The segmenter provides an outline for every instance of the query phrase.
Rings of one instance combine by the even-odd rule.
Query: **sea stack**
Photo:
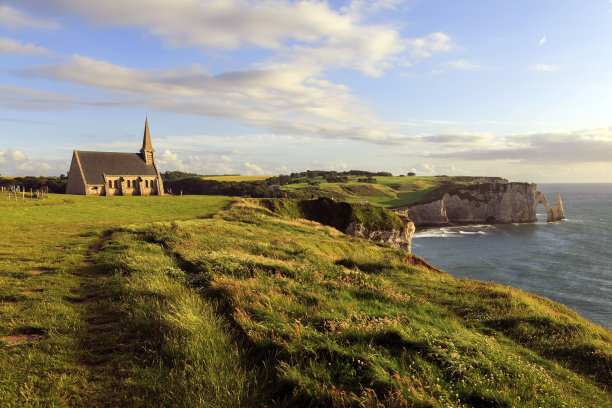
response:
[[[552,209],[552,214],[548,213],[550,214],[549,215],[547,221],[552,222],[561,220],[565,219],[565,216],[562,202],[560,194],[558,192],[556,202]],[[552,219],[551,220],[551,215],[552,215]]]

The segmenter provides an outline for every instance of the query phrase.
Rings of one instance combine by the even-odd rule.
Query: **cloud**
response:
[[[42,47],[36,46],[30,43],[24,44],[9,38],[0,38],[0,55],[5,54],[12,54],[35,55],[48,55],[52,54],[50,51]]]
[[[395,132],[395,127],[381,122],[366,106],[365,102],[350,94],[345,86],[317,78],[318,71],[282,66],[231,72],[211,76],[204,67],[197,65],[167,69],[143,70],[115,65],[111,63],[77,55],[67,62],[61,64],[33,67],[13,72],[25,76],[73,82],[119,92],[116,97],[126,103],[126,97],[131,96],[134,101],[143,101],[163,111],[238,119],[249,125],[269,129],[282,134],[316,135],[320,137],[343,138],[374,141],[380,143],[399,143],[403,137]]]
[[[452,49],[452,45],[451,38],[446,34],[442,32],[437,32],[428,35],[422,38],[410,39],[405,40],[412,56],[424,58],[430,57],[435,53],[449,51]]]
[[[161,154],[159,154],[156,159],[163,163],[173,163],[178,161],[178,155],[169,151],[170,150],[166,150]]]
[[[36,124],[49,125],[53,124],[52,122],[23,119],[14,118],[0,117],[0,122],[6,122],[23,123]]]
[[[490,161],[497,160],[510,160],[528,164],[535,163],[612,163],[612,126],[598,129],[558,132],[545,132],[508,136],[500,138],[504,145],[485,148],[477,148],[459,149],[445,152],[425,154],[427,157],[434,158]]]
[[[535,64],[533,67],[533,69],[537,71],[550,72],[558,71],[559,70],[559,66],[558,65],[546,64]]]
[[[188,66],[159,69],[137,69],[79,55],[58,64],[14,70],[14,74],[82,84],[104,91],[102,100],[86,103],[108,106],[145,104],[161,111],[235,119],[247,125],[282,134],[317,135],[321,137],[365,140],[385,144],[400,144],[406,137],[398,133],[394,125],[382,122],[364,100],[354,96],[345,84],[331,82],[326,76],[329,70],[351,69],[376,78],[395,65],[409,64],[453,48],[451,38],[443,32],[431,33],[418,38],[405,38],[393,27],[368,23],[360,12],[332,9],[326,1],[242,0],[193,1],[109,0],[102,2],[75,0],[6,0],[25,10],[52,15],[75,15],[97,25],[137,28],[159,38],[167,47],[192,47],[205,49],[234,50],[247,47],[273,51],[248,69],[212,74],[206,67],[196,64]],[[381,0],[374,3],[365,2],[361,5],[367,8],[386,9],[398,7],[402,1]]]
[[[446,65],[453,68],[460,70],[472,70],[480,68],[481,67],[477,64],[471,61],[465,59],[461,59],[461,60],[450,61],[445,64]]]
[[[248,169],[246,173],[248,175],[253,175],[253,174],[257,175],[261,175],[266,174],[266,171],[265,171],[259,166],[255,164],[247,162],[242,163],[246,169]]]
[[[408,0],[352,0],[349,5],[341,8],[344,13],[356,15],[366,14],[370,14],[378,12],[384,10],[398,10],[400,6],[405,4]]]
[[[201,2],[184,0],[174,2],[142,0],[107,0],[103,3],[78,0],[46,0],[43,5],[39,0],[12,1],[35,11],[62,14],[71,13],[97,24],[125,27],[137,27],[161,39],[168,47],[193,47],[207,49],[234,50],[250,46],[276,51],[283,63],[296,64],[309,64],[356,69],[369,76],[380,76],[382,72],[401,60],[400,55],[406,50],[410,56],[422,58],[451,49],[450,37],[442,32],[433,33],[421,38],[403,39],[396,29],[387,26],[363,23],[362,13],[364,6],[369,10],[395,8],[404,1],[394,0],[381,0],[374,2],[355,2],[348,8],[333,10],[325,1],[303,1],[291,2],[279,0],[254,1],[244,0],[230,0]]]
[[[60,27],[59,22],[29,16],[18,10],[7,6],[0,6],[0,27],[2,27],[11,30],[16,30],[22,28],[56,29]]]
[[[547,41],[547,37],[545,36],[543,36],[540,40],[538,44],[538,46],[540,46],[544,45]]]
[[[0,85],[0,106],[10,109],[37,110],[57,110],[73,105],[74,101],[62,94],[55,92],[16,86]]]
[[[457,133],[455,134],[445,134],[426,136],[422,137],[421,140],[430,143],[449,145],[463,145],[480,144],[489,140],[492,138],[492,134],[470,133]]]
[[[28,160],[26,155],[24,153],[19,150],[8,149],[4,152],[0,151],[0,163],[15,163],[24,162]]]

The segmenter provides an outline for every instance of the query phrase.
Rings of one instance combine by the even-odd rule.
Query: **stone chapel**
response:
[[[107,196],[118,195],[163,195],[163,185],[161,177],[154,159],[154,150],[152,146],[148,125],[148,119],[146,119],[142,147],[139,153],[130,153],[83,151],[74,150],[67,183],[66,194],[93,195]]]

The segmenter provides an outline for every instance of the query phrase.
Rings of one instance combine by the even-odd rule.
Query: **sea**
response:
[[[425,229],[415,233],[412,243],[412,253],[454,276],[495,282],[530,291],[565,305],[592,322],[612,329],[612,184],[539,184],[538,188],[553,206],[558,192],[561,196],[567,220],[553,223],[546,223],[546,211],[543,205],[538,205],[538,222],[532,224],[478,225]]]

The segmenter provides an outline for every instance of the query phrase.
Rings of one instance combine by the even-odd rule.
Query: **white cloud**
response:
[[[481,67],[477,64],[469,60],[463,59],[460,60],[450,61],[445,64],[446,65],[453,68],[461,70],[472,70],[480,68]]]
[[[547,41],[547,37],[545,36],[543,36],[540,40],[538,44],[538,46],[540,46],[544,45]]]
[[[367,14],[375,13],[382,10],[397,10],[404,4],[408,1],[406,0],[352,0],[349,5],[341,8],[342,11],[348,14],[359,15],[366,13]]]
[[[48,55],[52,52],[42,47],[36,46],[30,43],[24,44],[9,38],[0,38],[0,55],[5,54],[14,54],[35,55],[39,54]]]
[[[0,151],[0,163],[12,163],[23,162],[28,160],[26,155],[22,152],[19,150],[8,149],[4,152]]]
[[[18,162],[22,162],[27,160],[27,156],[22,152],[19,150],[13,150],[9,149],[6,153],[6,157],[8,158],[8,161]]]
[[[56,29],[60,27],[59,22],[29,16],[18,10],[4,5],[0,5],[0,26],[10,30],[16,30],[22,28]]]
[[[482,144],[473,144],[440,152],[427,154],[426,157],[435,158],[487,161],[502,160],[510,160],[525,164],[552,163],[564,164],[569,163],[612,163],[612,127],[571,131],[555,131],[514,135],[499,137],[494,141],[486,142],[487,148],[482,148]]]
[[[247,170],[246,173],[248,175],[261,175],[266,174],[266,171],[265,171],[259,166],[255,164],[247,162],[244,162],[243,165]]]
[[[229,50],[252,46],[272,50],[272,54],[249,69],[212,75],[205,67],[197,64],[167,69],[138,69],[77,55],[65,63],[18,70],[13,73],[87,85],[106,90],[101,104],[146,104],[162,111],[236,119],[249,125],[284,134],[316,135],[323,137],[367,140],[379,143],[398,143],[403,138],[392,125],[383,123],[360,98],[353,96],[346,84],[334,83],[325,78],[327,71],[340,68],[357,70],[366,75],[376,77],[397,64],[410,64],[409,59],[422,59],[453,48],[448,34],[437,32],[418,38],[403,38],[394,27],[366,23],[359,13],[332,9],[325,1],[235,0],[200,1],[188,0],[167,1],[157,0],[107,0],[103,2],[72,0],[8,0],[19,7],[35,12],[64,15],[76,15],[96,24],[138,28],[158,37],[168,46]],[[365,8],[396,8],[403,2],[395,0],[380,0]]]
[[[435,53],[449,51],[452,49],[452,45],[451,38],[446,34],[442,32],[437,32],[428,35],[422,38],[406,39],[405,41],[410,51],[411,55],[423,58],[430,57]]]
[[[559,66],[558,65],[546,64],[534,64],[533,69],[537,71],[548,72],[554,72],[559,70]]]
[[[362,24],[358,16],[332,10],[327,2],[317,1],[304,1],[292,2],[273,0],[255,2],[246,0],[229,0],[201,2],[188,0],[175,1],[123,0],[107,0],[103,2],[75,0],[46,0],[42,6],[39,0],[19,0],[18,5],[35,10],[51,10],[59,14],[73,13],[98,24],[126,27],[138,27],[161,39],[169,47],[183,47],[216,48],[226,50],[235,50],[249,45],[278,51],[300,61],[318,64],[330,64],[355,68],[369,75],[378,75],[391,64],[393,59],[409,45],[422,57],[432,52],[449,49],[442,44],[449,39],[443,33],[436,33],[424,38],[406,41],[401,38],[397,30],[383,26]],[[379,2],[380,7],[389,7],[396,1]]]
[[[395,127],[381,122],[365,105],[364,101],[350,94],[345,86],[318,79],[318,72],[311,69],[282,66],[210,75],[204,67],[197,65],[167,69],[144,70],[124,67],[78,55],[63,64],[36,67],[14,71],[18,74],[73,82],[118,91],[116,99],[126,103],[126,97],[132,96],[135,104],[142,100],[158,109],[171,112],[222,117],[241,120],[249,125],[272,130],[277,133],[286,134],[315,135],[321,137],[345,138],[374,141],[380,143],[399,143],[403,137],[395,133]]]
[[[277,51],[282,63],[348,67],[359,70],[367,75],[377,76],[401,59],[400,55],[408,48],[409,54],[418,57],[427,57],[436,52],[451,50],[450,38],[442,32],[430,34],[422,38],[403,39],[395,28],[363,23],[361,14],[351,7],[333,11],[325,1],[303,1],[291,2],[280,0],[253,1],[245,0],[222,0],[201,2],[191,0],[169,1],[131,0],[107,0],[103,2],[75,0],[46,0],[43,6],[39,0],[13,0],[17,5],[37,11],[44,10],[61,14],[72,13],[98,24],[140,28],[159,38],[167,45],[173,47],[197,47],[205,49],[215,48],[232,51],[249,45]],[[375,2],[357,2],[352,5],[358,8],[368,3],[367,9],[395,8],[404,1],[394,0],[380,0]]]
[[[0,106],[12,109],[37,110],[54,110],[61,109],[67,106],[71,106],[73,101],[64,95],[56,92],[47,91],[23,87],[0,85]]]
[[[156,159],[162,163],[174,163],[179,161],[178,156],[177,154],[173,153],[168,150],[165,150],[164,152],[158,155],[157,155]]]

